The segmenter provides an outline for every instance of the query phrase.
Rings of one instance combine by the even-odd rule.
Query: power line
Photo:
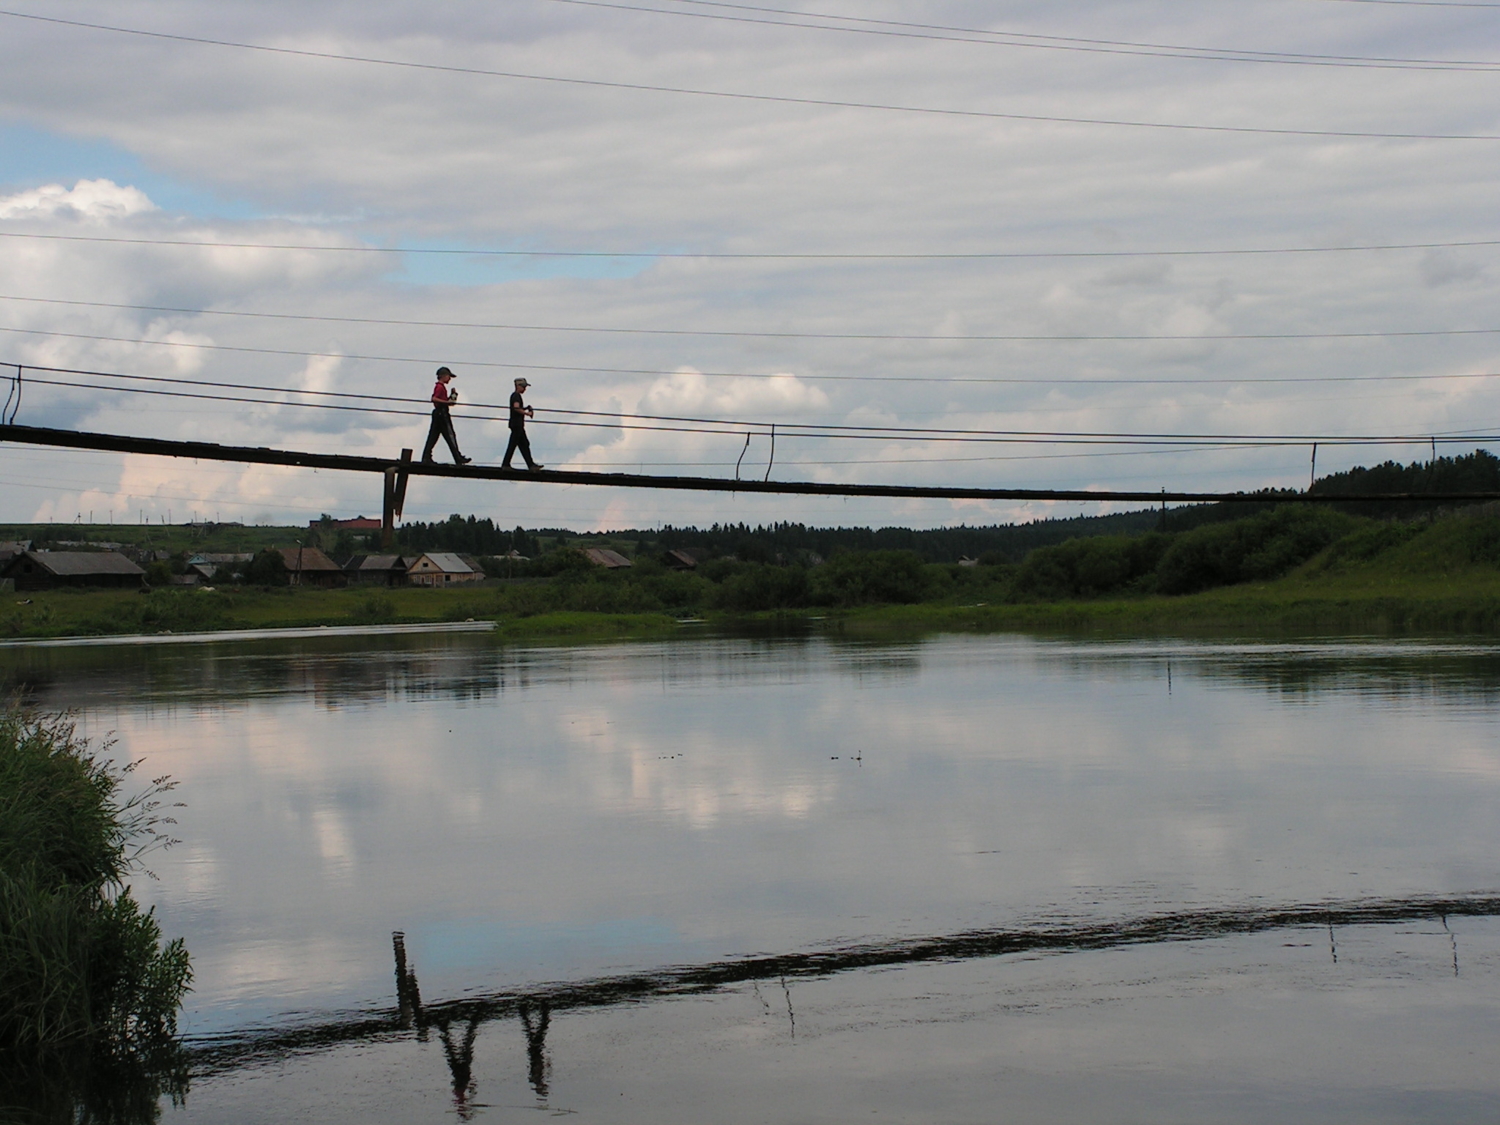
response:
[[[1250,50],[1052,35],[871,18],[708,0],[674,0],[679,3],[718,11],[669,9],[609,0],[551,0],[569,5],[700,19],[886,37],[1061,51],[1213,61],[1350,68],[1490,72],[1500,69],[1500,62],[1489,60],[1431,59]],[[814,23],[810,20],[837,21],[833,23]]]
[[[643,336],[897,342],[1046,343],[1287,341],[1318,340],[1458,337],[1500,334],[1500,328],[1397,330],[1293,333],[1115,334],[924,334],[779,332],[756,330],[653,328],[425,321],[390,318],[339,318],[302,315],[202,310],[206,314],[372,325]],[[43,329],[0,327],[0,332],[214,350],[244,351],[271,354],[393,360],[400,357],[366,356],[195,343],[190,341],[162,341],[62,332]],[[400,358],[399,362],[432,362],[428,359]],[[474,366],[515,366],[508,364],[483,364],[475,360]],[[190,314],[193,310],[174,310]]]
[[[432,73],[446,73],[635,92],[663,93],[734,101],[818,108],[869,110],[930,117],[935,116],[999,121],[1248,135],[1318,138],[1440,141],[1497,141],[1500,134],[1430,133],[1243,126],[1067,116],[934,107],[719,90],[583,78],[428,63],[266,45],[137,29],[0,9],[0,16],[58,25],[168,41],[236,49],[285,56],[383,66]]]
[[[0,230],[0,238],[161,247],[270,250],[299,252],[448,256],[479,258],[782,261],[974,261],[1186,257],[1256,256],[1486,248],[1500,246],[1500,239],[1378,244],[1343,244],[1326,246],[1246,247],[1187,249],[1049,251],[879,252],[764,252],[437,248],[401,246],[344,245],[224,241],[200,239],[136,238]]]
[[[1356,3],[1395,6],[1408,6],[1453,8],[1492,9],[1500,8],[1500,3],[1488,2],[1481,0],[1321,0],[1321,2]]]

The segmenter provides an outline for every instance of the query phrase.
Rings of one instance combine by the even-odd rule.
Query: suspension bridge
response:
[[[383,477],[383,539],[389,542],[402,511],[410,477],[430,477],[522,483],[726,493],[958,500],[1174,503],[1261,502],[1318,503],[1361,501],[1384,502],[1479,502],[1500,500],[1500,491],[1334,494],[1287,490],[1240,492],[1001,488],[923,485],[838,483],[569,470],[520,470],[477,464],[458,465],[414,460],[410,448],[393,458],[243,446],[60,429],[8,423],[0,426],[0,442],[234,463],[276,465],[377,475]]]

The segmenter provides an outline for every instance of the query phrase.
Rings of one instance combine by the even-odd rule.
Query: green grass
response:
[[[1176,632],[1249,632],[1500,633],[1500,520],[1456,517],[1429,524],[1374,524],[1338,541],[1281,579],[1239,584],[1179,597],[1150,596],[978,605],[931,605],[872,607],[848,611],[840,617],[841,627],[856,630],[907,629],[1017,629]]]
[[[299,539],[308,543],[310,531],[306,526],[238,526],[216,525],[211,530],[179,524],[14,524],[0,525],[0,541],[31,540],[39,544],[61,541],[86,542],[111,542],[173,552],[186,551],[190,553],[201,551],[230,553],[253,552],[272,546],[291,547]]]
[[[182,1091],[182,1057],[175,1040],[177,1011],[191,978],[188,956],[180,940],[163,944],[156,918],[138,907],[126,882],[151,846],[166,843],[163,802],[172,785],[159,777],[132,799],[120,795],[130,769],[117,769],[90,749],[64,720],[40,718],[10,708],[0,715],[0,1060],[0,1120],[148,1120],[161,1093]]]

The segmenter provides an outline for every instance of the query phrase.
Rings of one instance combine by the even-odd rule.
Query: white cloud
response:
[[[71,190],[60,184],[52,184],[0,198],[0,220],[53,219],[78,219],[100,224],[158,210],[149,198],[134,187],[118,185],[107,179],[79,180]]]
[[[1489,337],[1361,338],[1359,332],[1493,326],[1500,289],[1490,249],[1159,259],[1030,258],[923,261],[661,260],[627,276],[559,276],[559,263],[516,262],[517,280],[489,286],[398,285],[393,258],[315,249],[428,242],[452,247],[970,253],[1488,241],[1492,236],[1497,145],[1120,129],[790,106],[393,69],[111,36],[12,21],[0,49],[0,114],[71,137],[104,137],[158,174],[286,218],[239,221],[156,210],[140,188],[95,177],[0,198],[0,222],[39,232],[298,244],[304,251],[5,241],[0,295],[309,317],[274,319],[0,301],[0,329],[0,345],[3,360],[423,398],[435,363],[459,369],[465,404],[504,401],[515,363],[533,380],[540,459],[730,475],[744,438],[544,426],[547,409],[613,410],[771,421],[843,422],[874,417],[914,426],[1310,432],[1451,428],[1455,409],[1486,416],[1489,383],[1298,384],[1309,376],[1455,374],[1494,364]],[[532,3],[499,6],[459,0],[436,11],[399,0],[334,10],[274,2],[188,6],[173,32],[424,62],[642,83],[1007,112],[1251,126],[1428,132],[1500,132],[1489,75],[1238,64],[858,36]],[[1338,54],[1500,55],[1500,34],[1471,12],[1271,1],[1248,27],[1238,5],[1159,3],[994,6],[965,0],[861,8],[862,15],[1029,32]],[[815,478],[1071,486],[1074,477],[1117,487],[1300,484],[1303,470],[1275,452],[818,466],[812,461],[880,461],[879,446],[785,439],[776,460]],[[37,387],[24,410],[31,420],[364,452],[420,443],[421,418],[173,402]],[[453,486],[414,492],[410,512],[470,510],[525,524],[711,522],[716,518],[953,519],[953,508],[699,497]],[[266,507],[287,519],[369,505],[363,482],[309,475]],[[506,433],[467,405],[457,418],[466,453],[498,461]],[[923,336],[1181,336],[1185,341],[897,340]],[[629,328],[621,334],[404,324],[400,321]],[[127,22],[102,0],[73,0],[70,17]],[[1420,455],[1392,447],[1349,451],[1350,460]],[[21,492],[11,516],[24,519],[48,497]],[[954,455],[952,447],[903,442],[909,456]]]

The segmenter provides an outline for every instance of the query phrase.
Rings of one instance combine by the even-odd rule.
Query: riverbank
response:
[[[1017,630],[1178,633],[1500,633],[1500,518],[1485,516],[1391,523],[1282,510],[1177,536],[1098,537],[1038,549],[1017,565],[962,566],[924,563],[911,552],[885,551],[838,555],[818,567],[715,559],[691,573],[673,572],[647,557],[628,570],[604,571],[574,552],[551,578],[474,583],[445,588],[243,586],[8,593],[0,608],[0,640],[334,627],[493,622],[498,635],[510,639],[644,637],[676,634],[687,620],[722,629],[776,622],[844,632]]]
[[[707,610],[689,619],[664,613],[570,610],[533,613],[507,612],[504,587],[463,590],[320,590],[158,591],[145,594],[120,591],[55,591],[14,598],[5,639],[16,641],[134,635],[160,636],[231,630],[246,633],[352,626],[401,627],[472,622],[492,623],[496,636],[515,640],[555,638],[647,638],[681,633],[685,620],[711,628],[779,622],[855,634],[1025,630],[1110,633],[1249,633],[1500,634],[1500,572],[1488,566],[1422,576],[1297,574],[1272,582],[1246,584],[1178,597],[1152,596],[1037,602],[939,602],[740,613]]]

